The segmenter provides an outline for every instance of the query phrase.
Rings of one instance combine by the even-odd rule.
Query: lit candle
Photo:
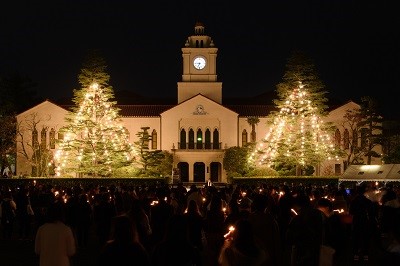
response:
[[[235,229],[235,227],[231,225],[229,228],[229,230],[224,236],[224,238],[227,238]]]

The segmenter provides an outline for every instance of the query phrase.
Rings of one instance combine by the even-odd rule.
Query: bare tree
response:
[[[46,140],[46,135],[44,140],[40,132],[47,132],[49,127],[45,123],[51,120],[50,114],[45,117],[40,117],[37,113],[33,113],[24,120],[17,122],[17,136],[16,141],[20,146],[17,152],[19,153],[32,168],[31,175],[40,177],[52,175],[55,170],[51,167],[52,163],[53,155],[50,149],[49,144]],[[41,138],[39,142],[39,137]]]

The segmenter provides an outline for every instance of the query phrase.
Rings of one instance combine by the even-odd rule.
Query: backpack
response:
[[[10,223],[14,220],[15,216],[15,212],[12,208],[11,205],[11,201],[9,200],[3,200],[1,204],[2,211],[2,215],[1,219],[3,224],[6,223]]]

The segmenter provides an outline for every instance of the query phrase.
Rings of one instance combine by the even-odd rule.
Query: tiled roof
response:
[[[117,108],[120,108],[120,115],[123,117],[156,117],[160,115],[163,112],[175,106],[176,105],[116,105]]]
[[[120,109],[120,115],[123,117],[157,117],[163,112],[176,106],[177,105],[116,105],[116,107]],[[248,117],[252,116],[263,117],[267,116],[271,111],[276,110],[275,106],[269,105],[225,105],[225,107],[239,114],[240,117]],[[68,110],[72,109],[73,105],[62,105],[62,107]]]
[[[226,105],[225,107],[239,114],[239,116],[244,117],[248,117],[252,116],[263,117],[267,116],[270,112],[276,110],[275,106],[269,105]]]

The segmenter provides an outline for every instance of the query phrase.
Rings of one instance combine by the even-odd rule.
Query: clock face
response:
[[[205,67],[206,63],[205,59],[202,57],[196,57],[193,62],[194,67],[199,70],[203,69]]]

